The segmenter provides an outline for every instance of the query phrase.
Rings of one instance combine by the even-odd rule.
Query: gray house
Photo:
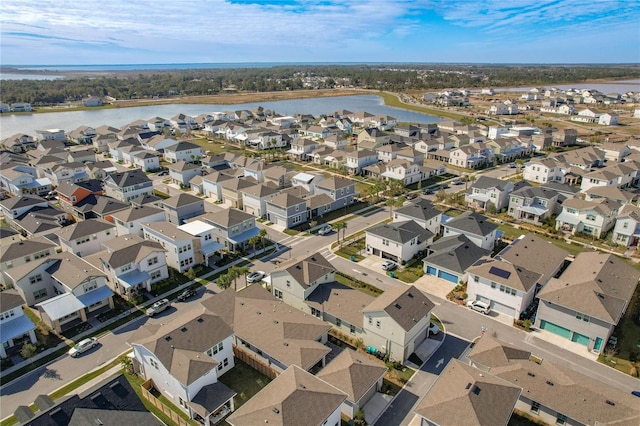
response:
[[[304,223],[308,220],[307,201],[293,195],[287,193],[283,193],[265,201],[266,205],[266,210],[267,220],[275,224],[286,228],[290,228]]]
[[[555,191],[539,187],[527,186],[512,192],[509,198],[508,210],[508,214],[515,219],[521,221],[535,224],[539,224],[552,215],[558,214],[560,210],[558,202],[559,194]]]
[[[435,235],[439,235],[441,232],[441,224],[442,212],[435,208],[432,202],[421,197],[420,199],[412,203],[399,208],[394,211],[394,221],[412,220],[419,224],[424,228],[428,230]]]
[[[508,206],[509,200],[509,194],[515,188],[512,182],[484,176],[482,176],[466,191],[465,198],[465,205],[478,209],[486,210],[490,202],[499,211]]]
[[[442,238],[434,243],[429,247],[427,256],[423,260],[425,274],[433,275],[456,284],[467,279],[467,269],[481,258],[490,254],[491,250],[480,248],[473,243],[464,235],[454,235]]]
[[[319,195],[324,194],[330,197],[332,200],[329,211],[332,211],[349,206],[354,202],[355,192],[355,182],[351,180],[334,175],[329,178],[314,183],[314,194]]]
[[[205,213],[204,204],[204,200],[198,197],[185,193],[180,194],[169,198],[162,202],[163,209],[165,210],[166,220],[171,223],[178,225],[184,224],[185,220]]]
[[[182,161],[177,162],[172,164],[168,167],[169,171],[169,175],[172,182],[183,186],[184,187],[190,187],[190,181],[196,176],[201,176],[202,172],[202,166],[194,163]]]
[[[197,219],[214,227],[213,232],[213,237],[218,244],[223,244],[226,249],[233,251],[247,247],[249,239],[258,235],[259,231],[255,224],[255,217],[242,211],[231,208],[225,209],[215,213],[207,213],[200,216]]]
[[[583,252],[578,255],[573,263],[557,278],[551,279],[538,295],[540,302],[537,313],[535,327],[560,336],[584,346],[590,351],[599,352],[603,350],[615,327],[626,310],[640,278],[640,272],[613,255],[596,252]]]

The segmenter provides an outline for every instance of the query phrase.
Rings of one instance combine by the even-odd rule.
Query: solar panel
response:
[[[489,271],[489,273],[505,279],[508,279],[511,273],[511,272],[495,267],[491,267]]]

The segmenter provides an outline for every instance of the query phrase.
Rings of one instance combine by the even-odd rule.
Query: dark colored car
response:
[[[185,290],[178,296],[177,300],[182,302],[196,295],[196,290],[192,288],[189,288]]]

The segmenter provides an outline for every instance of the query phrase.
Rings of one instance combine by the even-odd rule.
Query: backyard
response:
[[[235,411],[239,408],[267,385],[272,380],[261,374],[243,362],[235,359],[235,367],[219,378],[219,381],[238,393],[234,398]],[[228,425],[224,420],[221,424]]]

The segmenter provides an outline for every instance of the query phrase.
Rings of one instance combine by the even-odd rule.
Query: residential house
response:
[[[72,150],[68,152],[67,160],[70,162],[84,163],[89,162],[95,162],[96,158],[95,151],[92,149],[78,149],[76,150]]]
[[[166,148],[174,146],[178,144],[176,140],[171,138],[167,138],[163,135],[156,135],[142,142],[141,144],[143,148],[157,152],[164,152]]]
[[[222,244],[227,251],[235,251],[248,248],[250,239],[258,235],[259,231],[255,224],[255,217],[245,212],[235,209],[225,209],[215,213],[208,213],[198,216],[197,220],[207,223],[213,226],[213,237],[215,243]]]
[[[69,211],[88,197],[92,195],[103,195],[103,189],[101,184],[98,180],[92,179],[80,182],[62,181],[56,189],[58,194],[58,199],[62,208]]]
[[[243,209],[242,200],[243,200],[242,191],[247,188],[254,186],[259,182],[252,178],[241,178],[233,179],[223,180],[219,184],[221,195],[220,201],[234,208]]]
[[[620,210],[617,215],[615,226],[613,231],[612,240],[615,243],[627,247],[638,247],[640,240],[640,208],[631,204],[625,204]]]
[[[584,175],[582,179],[581,188],[583,192],[595,186],[615,186],[621,188],[626,188],[632,186],[637,186],[640,176],[640,163],[633,161],[616,163],[606,167],[598,169]]]
[[[48,129],[46,130],[37,130],[35,131],[37,135],[37,140],[41,141],[52,140],[63,142],[67,142],[67,137],[63,129]]]
[[[119,236],[130,234],[142,237],[143,233],[142,224],[150,222],[160,222],[165,221],[165,212],[163,209],[150,205],[134,206],[132,205],[127,209],[116,212],[111,215],[116,227],[116,234]]]
[[[257,149],[264,150],[264,149],[281,148],[286,147],[288,140],[283,134],[269,130],[257,130],[251,134],[249,131],[246,131],[248,137],[247,138],[246,143],[251,146]]]
[[[627,308],[640,278],[640,272],[613,255],[599,252],[584,252],[577,255],[575,259],[559,277],[551,279],[538,294],[540,301],[534,327],[557,335],[584,346],[594,352],[602,352],[604,348]]]
[[[401,180],[405,186],[421,181],[422,177],[421,168],[419,164],[412,163],[409,161],[401,159],[396,159],[385,164],[385,171],[380,175],[387,180]]]
[[[77,182],[89,179],[89,177],[84,164],[80,163],[65,163],[61,164],[59,163],[54,165],[53,164],[50,168],[42,169],[42,176],[49,178],[51,182],[54,186],[58,186],[62,182],[68,180],[73,182]]]
[[[634,203],[638,200],[639,196],[637,193],[622,189],[615,186],[594,186],[584,192],[586,201],[592,201],[604,198],[624,205],[625,204]]]
[[[311,183],[313,188],[313,192],[316,196],[324,194],[329,198],[330,205],[329,210],[325,210],[325,212],[337,210],[341,208],[345,208],[355,202],[355,181],[335,175],[332,175],[331,177],[319,180],[315,178]]]
[[[172,128],[181,133],[185,133],[189,130],[197,128],[197,124],[194,118],[185,114],[179,113],[171,118],[169,121]]]
[[[164,158],[166,162],[174,163],[182,161],[200,164],[200,159],[204,154],[204,153],[201,147],[192,143],[182,141],[164,148]]]
[[[160,157],[157,153],[153,151],[149,151],[145,150],[132,154],[132,165],[140,169],[145,172],[151,172],[160,169]]]
[[[167,250],[158,242],[145,240],[135,235],[122,235],[103,243],[104,250],[86,257],[86,261],[104,272],[108,277],[108,284],[113,291],[125,298],[130,300],[136,297],[142,289],[151,292],[153,284],[169,277],[166,259]]]
[[[31,135],[23,134],[15,134],[3,140],[0,144],[2,148],[15,153],[23,153],[36,148],[36,145],[34,139]]]
[[[465,145],[457,148],[450,151],[449,159],[449,163],[456,166],[466,168],[476,168],[493,162],[494,156],[490,147],[483,143],[472,143],[474,144]]]
[[[319,125],[309,125],[305,127],[298,130],[303,135],[309,138],[316,139],[323,139],[332,135],[337,134],[327,127],[323,127]]]
[[[597,122],[601,125],[613,126],[618,125],[618,118],[619,118],[618,114],[612,113],[604,113],[599,116]]]
[[[291,156],[300,161],[308,161],[310,158],[310,154],[314,151],[319,148],[319,143],[316,141],[304,138],[301,138],[291,143],[291,148],[287,151]]]
[[[431,312],[435,305],[428,297],[414,286],[410,285],[390,288],[363,309],[363,313],[365,318],[363,326],[367,345],[374,347],[399,362],[404,363],[420,344],[428,337],[431,318]]]
[[[291,228],[306,222],[308,220],[307,201],[296,196],[286,193],[282,193],[265,201],[266,207],[266,212],[267,220],[286,229]]]
[[[481,370],[483,378],[491,376],[508,382],[522,390],[514,408],[541,422],[548,424],[585,425],[606,424],[636,424],[640,419],[640,411],[637,407],[637,401],[633,395],[605,384],[601,381],[583,375],[571,369],[541,358],[517,347],[498,341],[487,334],[478,339],[467,357],[471,365]]]
[[[412,220],[407,221],[395,222],[376,226],[366,230],[366,249],[367,253],[404,264],[425,250],[426,247],[432,243],[434,234],[417,223]]]
[[[509,202],[509,195],[514,189],[514,185],[511,181],[506,181],[486,176],[480,176],[470,187],[466,192],[465,197],[465,203],[470,207],[483,210],[489,210],[489,205],[492,204],[495,211],[500,211],[508,206]]]
[[[0,251],[2,247],[6,247],[13,243],[22,241],[20,233],[10,228],[6,227],[0,227]]]
[[[272,381],[228,418],[227,422],[233,426],[264,424],[272,424],[284,426],[291,426],[304,424],[311,426],[336,425],[341,423],[341,408],[348,396],[344,392],[294,365],[290,367]]]
[[[244,211],[258,218],[266,218],[266,201],[272,198],[280,193],[280,189],[263,184],[257,184],[242,190],[242,203]]]
[[[104,160],[102,161],[98,161],[94,163],[86,163],[85,166],[90,179],[94,179],[103,180],[108,174],[117,172],[117,169],[110,160]]]
[[[482,248],[471,242],[469,238],[463,234],[454,234],[440,239],[436,241],[428,247],[427,255],[423,260],[425,274],[432,275],[455,284],[467,282],[467,269],[481,258],[490,254],[490,250]]]
[[[483,374],[483,371],[456,359],[451,359],[436,380],[427,393],[416,406],[415,411],[419,417],[421,426],[446,425],[455,423],[455,418],[463,419],[464,423],[482,426],[507,426],[510,422],[511,417],[522,391],[521,387],[506,380],[489,374]]]
[[[47,258],[37,267],[26,265],[15,269],[14,286],[20,291],[27,302],[35,305],[43,321],[54,330],[59,332],[78,323],[86,322],[88,317],[113,308],[112,292],[106,284],[106,276],[87,262],[80,258],[69,253],[60,253]],[[40,286],[39,295],[30,292]],[[30,271],[23,270],[19,273],[24,266],[29,266]],[[36,303],[37,299],[46,298],[46,300]]]
[[[318,378],[347,394],[347,399],[342,403],[341,412],[349,418],[354,418],[357,412],[362,409],[375,394],[381,390],[386,367],[382,363],[354,350],[345,349],[322,369],[316,376]]]
[[[184,223],[188,219],[204,214],[205,211],[203,199],[187,193],[182,193],[168,198],[162,201],[162,207],[165,211],[166,219],[169,223],[180,225]]]
[[[541,159],[533,159],[526,164],[525,163],[523,177],[525,180],[539,183],[558,182],[564,182],[564,177],[567,173],[570,167],[560,162],[556,161],[552,158],[545,158]]]
[[[441,232],[441,225],[442,213],[437,209],[435,207],[432,202],[424,198],[420,198],[402,207],[395,209],[393,213],[393,222],[408,221],[414,221],[434,235],[439,235]]]
[[[217,423],[227,414],[235,409],[233,399],[235,392],[217,380],[235,365],[232,344],[233,331],[220,316],[211,314],[201,308],[191,310],[184,315],[160,326],[148,325],[139,330],[131,343],[138,373],[151,382],[154,388],[168,399],[171,403],[190,418],[208,425]]]
[[[212,265],[223,257],[221,251],[225,246],[218,242],[214,241],[216,227],[205,221],[195,219],[178,227],[181,230],[199,239],[200,241],[200,252],[202,255],[206,266]],[[219,242],[219,237],[217,239]]]
[[[368,126],[377,128],[377,129],[382,131],[386,131],[394,129],[397,123],[396,118],[384,114],[380,114],[374,116],[370,118]]]
[[[10,224],[15,222],[15,220],[36,207],[45,208],[49,206],[48,202],[44,199],[38,196],[23,194],[24,195],[9,198],[0,201],[0,211],[3,215],[6,221]]]
[[[33,209],[14,220],[14,228],[20,231],[23,236],[27,238],[38,236],[45,236],[50,237],[62,228],[70,223],[70,214],[57,208],[51,207],[43,208],[39,207]]]
[[[130,200],[130,205],[140,207],[143,206],[151,206],[161,208],[163,199],[155,195],[151,194],[146,194],[139,196]]]
[[[604,199],[600,199],[592,201],[587,201],[577,198],[565,200],[562,206],[562,210],[556,219],[556,230],[568,231],[574,234],[578,232],[591,235],[595,238],[601,238],[610,230],[614,227],[616,217],[621,206],[620,204]]]
[[[626,143],[603,143],[598,145],[598,148],[605,152],[605,159],[609,161],[614,161],[621,162],[625,160],[623,159],[631,153],[631,147]]]
[[[22,347],[23,343],[30,343],[34,346],[37,342],[37,338],[35,332],[36,327],[28,316],[24,314],[23,308],[24,300],[17,291],[13,290],[0,291],[0,358],[7,358],[7,351],[15,347]]]
[[[359,150],[362,149],[372,150],[374,151],[383,145],[387,145],[391,143],[390,135],[374,127],[370,128],[366,128],[359,132],[357,138],[357,145]]]
[[[358,175],[362,173],[363,169],[368,166],[374,164],[378,162],[378,158],[376,153],[368,149],[361,149],[363,150],[352,151],[347,154],[346,159],[346,167],[351,175]]]
[[[142,170],[138,169],[134,169],[124,172],[114,173],[105,177],[104,182],[105,195],[123,202],[128,202],[139,196],[153,193],[153,182],[146,176]]]
[[[508,207],[507,214],[512,217],[517,221],[529,222],[537,225],[541,224],[548,218],[559,213],[560,209],[559,199],[559,195],[556,191],[540,187],[528,186],[524,186],[512,192],[508,197]]]
[[[307,371],[314,370],[316,371],[326,363],[325,358],[331,350],[325,345],[330,326],[314,316],[309,315],[280,302],[260,285],[251,285],[239,291],[230,288],[202,302],[206,309],[222,317],[228,325],[232,326],[234,333],[233,339],[234,355],[240,359],[259,361],[262,365],[270,367],[270,377],[274,377],[293,365]]]
[[[194,177],[202,175],[202,167],[198,164],[190,163],[183,161],[179,161],[168,166],[169,172],[169,176],[172,183],[175,183],[181,186],[181,188],[189,188],[191,185],[191,181]]]
[[[39,259],[51,256],[56,253],[57,244],[43,237],[37,237],[32,239],[20,240],[9,243],[3,243],[0,247],[0,277],[0,281],[5,288],[11,286],[11,281],[7,279],[6,272],[11,269]]]
[[[11,111],[14,112],[29,112],[33,111],[32,106],[28,103],[20,102],[16,102],[18,103],[12,103],[10,106]]]
[[[101,219],[90,219],[78,222],[64,228],[57,233],[62,250],[74,254],[79,257],[84,257],[102,250],[102,244],[112,239],[116,236],[116,225]]]
[[[94,218],[99,218],[110,221],[110,217],[113,213],[130,208],[130,204],[125,202],[121,202],[110,197],[95,195],[90,195],[73,207],[73,215],[82,220]]]
[[[181,230],[176,225],[166,222],[151,222],[143,224],[143,238],[147,240],[158,242],[167,250],[166,257],[166,261],[167,265],[181,272],[186,272],[191,268],[202,263],[203,258],[200,249],[200,240]]]
[[[27,165],[18,164],[13,166],[3,165],[0,171],[0,186],[3,190],[7,190],[15,196],[20,196],[27,193],[39,195],[45,195],[52,190],[52,183],[50,179],[46,177],[42,178],[38,178],[36,169]]]
[[[374,149],[378,157],[378,160],[387,163],[392,161],[396,159],[398,153],[406,147],[404,144],[402,145],[395,143],[390,143],[392,144],[382,145]]]
[[[484,249],[491,250],[494,248],[497,237],[497,233],[498,225],[488,221],[487,217],[469,211],[465,211],[460,215],[443,221],[443,236],[457,235],[462,234],[467,236],[471,242]]]

